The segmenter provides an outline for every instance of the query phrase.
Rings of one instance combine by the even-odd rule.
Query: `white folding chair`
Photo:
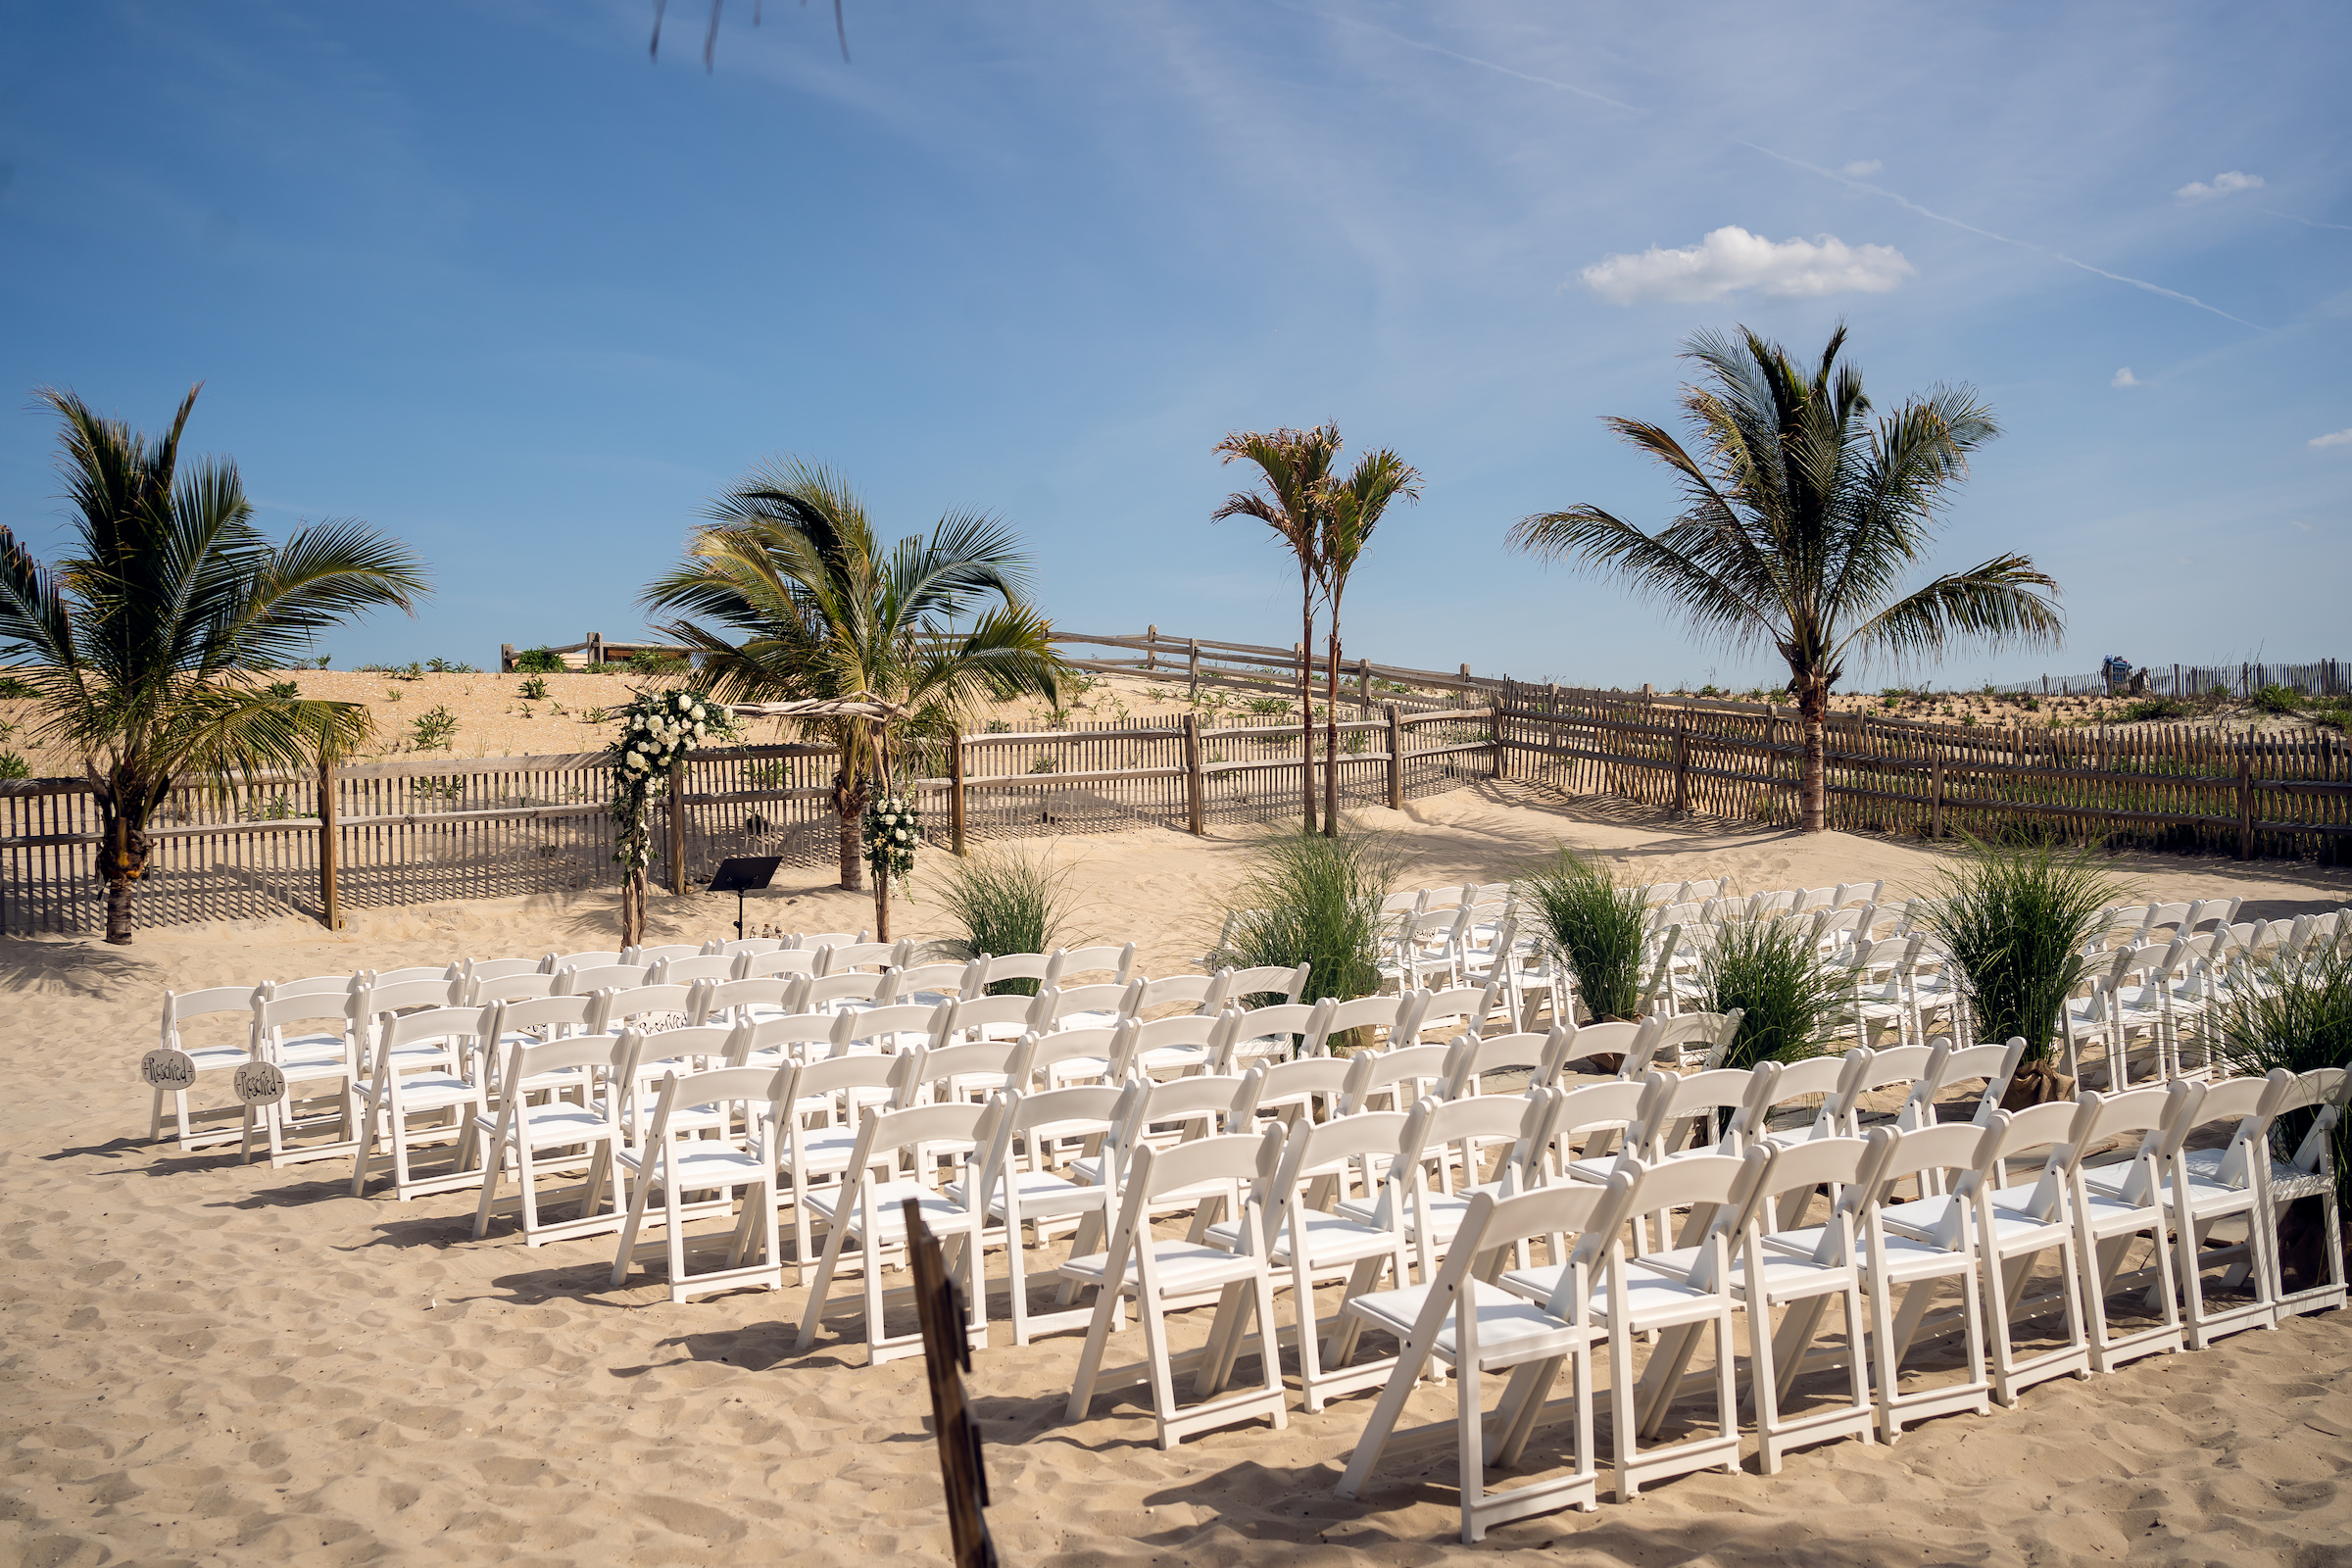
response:
[[[1248,1009],[1230,1009],[1235,1020],[1225,1044],[1226,1055],[1208,1068],[1213,1072],[1227,1073],[1245,1070],[1266,1059],[1288,1060],[1298,1053],[1301,1042],[1317,1033],[1319,1012],[1340,1004],[1328,999],[1311,1004],[1288,1003]]]
[[[2078,1124],[2075,1137],[2085,1152],[2118,1138],[2133,1138],[2134,1146],[2124,1158],[2092,1168],[2080,1152],[2071,1168],[2068,1206],[2075,1229],[2092,1370],[2106,1374],[2142,1355],[2180,1350],[2183,1342],[2175,1290],[2168,1219],[2162,1198],[2162,1156],[2168,1138],[2193,1116],[2202,1088],[2179,1079],[2170,1083],[2097,1098],[2086,1122]],[[2158,1315],[2156,1323],[2119,1332],[2111,1322],[2107,1299],[2119,1285],[2138,1283]],[[2128,1277],[2120,1272],[2134,1240],[2144,1235],[2152,1241],[2152,1268]]]
[[[2318,1265],[2313,1283],[2290,1292],[2283,1281],[2283,1246],[2271,1244],[2268,1250],[2278,1317],[2345,1306],[2347,1288],[2333,1149],[2336,1130],[2352,1098],[2352,1066],[2305,1071],[2278,1108],[2280,1117],[2310,1111],[2312,1120],[2293,1152],[2284,1160],[2272,1156],[2264,1187],[2261,1220],[2266,1241],[2280,1237],[2280,1226],[2292,1204],[2309,1200],[2320,1209]]]
[[[1045,1156],[1052,1146],[1071,1138],[1100,1138],[1108,1132],[1129,1090],[1122,1086],[1090,1085],[1009,1097],[981,1172],[982,1189],[988,1193],[987,1222],[1003,1228],[1006,1239],[1008,1310],[1015,1346],[1027,1346],[1036,1335],[1085,1327],[1093,1317],[1092,1307],[1032,1312],[1028,1298],[1028,1265],[1022,1232],[1028,1228],[1042,1249],[1048,1226],[1093,1217],[1100,1232],[1108,1189],[1053,1171]],[[949,1188],[950,1197],[959,1202],[968,1202],[958,1183]]]
[[[350,1154],[358,1146],[359,1086],[362,1070],[363,1020],[357,1015],[358,995],[348,977],[341,992],[327,993],[264,982],[253,1004],[253,1056],[277,1068],[288,1086],[280,1102],[245,1107],[245,1152],[249,1155],[256,1127],[265,1134],[272,1168]],[[313,1131],[333,1122],[337,1136],[325,1145],[289,1146],[287,1134]],[[332,1095],[332,1114],[302,1111],[299,1105]],[[333,1027],[289,1031],[289,1026],[329,1022]]]
[[[788,1069],[733,1067],[663,1077],[651,1134],[638,1149],[618,1149],[615,1159],[629,1178],[630,1198],[611,1278],[612,1287],[623,1285],[639,1247],[638,1237],[650,1213],[663,1228],[669,1300],[679,1304],[698,1295],[747,1286],[782,1290],[773,1135],[787,1116]],[[695,1272],[690,1268],[688,1225],[701,1217],[729,1218],[740,1192],[746,1223],[731,1229],[725,1266]],[[649,1198],[656,1188],[663,1195],[660,1211],[652,1210]],[[754,1245],[760,1250],[759,1261],[747,1260]],[[695,1193],[716,1195],[692,1202]],[[698,1136],[715,1126],[717,1136]]]
[[[1102,945],[1069,949],[1056,949],[1049,957],[1046,981],[1066,990],[1076,977],[1098,972],[1109,975],[1108,984],[1123,987],[1132,979],[1136,953],[1135,943],[1120,945]]]
[[[619,1108],[622,1086],[627,1084],[634,1040],[585,1035],[540,1043],[517,1041],[508,1049],[497,1113],[477,1117],[477,1132],[486,1139],[486,1162],[472,1234],[477,1242],[486,1235],[494,1209],[504,1205],[499,1191],[511,1160],[517,1188],[515,1203],[525,1246],[536,1248],[547,1242],[618,1229],[626,1218],[617,1205],[607,1211],[601,1205],[613,1183],[612,1157],[621,1136]],[[585,1160],[576,1217],[552,1223],[541,1218],[543,1177],[578,1167]],[[538,1103],[531,1102],[534,1082],[561,1083]]]
[[[1287,1427],[1287,1397],[1282,1379],[1262,1199],[1278,1166],[1284,1134],[1272,1126],[1262,1134],[1218,1135],[1164,1149],[1137,1148],[1105,1251],[1072,1255],[1057,1271],[1073,1283],[1099,1291],[1064,1418],[1073,1422],[1084,1419],[1096,1394],[1146,1383],[1152,1390],[1157,1446],[1169,1450],[1186,1436],[1264,1416],[1279,1430]],[[1154,1234],[1149,1217],[1154,1208],[1203,1187],[1228,1189],[1233,1195],[1235,1245],[1164,1238]],[[1208,1344],[1178,1355],[1168,1345],[1167,1314],[1172,1307],[1206,1296],[1218,1302]],[[1146,1359],[1132,1366],[1105,1371],[1102,1363],[1122,1297],[1133,1297],[1145,1337]],[[1243,1345],[1244,1318],[1254,1319],[1263,1376],[1259,1386],[1218,1395]],[[1195,1369],[1200,1390],[1208,1396],[1187,1408],[1178,1405],[1173,1377]]]
[[[375,1038],[373,1076],[360,1087],[360,1129],[350,1192],[355,1199],[364,1195],[373,1160],[390,1164],[396,1200],[406,1202],[418,1196],[478,1185],[485,1175],[478,1119],[486,1116],[486,1062],[477,1067],[471,1057],[496,1035],[497,1005],[488,1008],[439,1007],[385,1017]],[[426,1146],[455,1142],[456,1148],[449,1169],[421,1177],[413,1170],[413,1152]],[[386,1148],[381,1157],[372,1153],[379,1140]]]
[[[2264,1252],[2278,1244],[2261,1223],[2263,1177],[2269,1161],[2269,1134],[2278,1110],[2296,1090],[2295,1074],[2277,1067],[2262,1079],[2239,1078],[2206,1088],[2192,1112],[2168,1134],[2162,1152],[2162,1200],[2174,1232],[2184,1328],[2190,1349],[2205,1349],[2222,1337],[2242,1329],[2277,1327],[2276,1267]],[[2254,1299],[2236,1306],[2210,1301],[2202,1274],[2214,1267],[2230,1267],[2251,1285]],[[2229,1125],[2229,1138],[2222,1147],[2188,1150],[2187,1142],[2200,1126]],[[2213,1233],[2227,1219],[2243,1224],[2245,1240],[2232,1244],[2214,1244]]]
[[[789,1183],[794,1213],[796,1283],[807,1286],[816,1266],[815,1218],[810,1197],[829,1184],[838,1185],[850,1169],[863,1121],[899,1095],[914,1062],[911,1054],[903,1056],[863,1054],[815,1059],[791,1070],[786,1119],[776,1141],[779,1183]]]
[[[257,987],[227,986],[183,993],[167,991],[164,998],[160,1049],[184,1054],[198,1078],[207,1072],[230,1072],[252,1058]],[[211,1130],[200,1136],[192,1132],[187,1087],[168,1089],[158,1084],[153,1091],[150,1143],[161,1141],[166,1094],[173,1101],[179,1150],[188,1152],[243,1139],[242,1127]],[[198,1018],[223,1018],[233,1020],[233,1040],[210,1042],[191,1039],[182,1031]]]
[[[1412,1446],[1450,1431],[1456,1440],[1462,1541],[1474,1544],[1494,1524],[1567,1507],[1592,1512],[1597,1508],[1592,1351],[1609,1333],[1592,1309],[1597,1276],[1606,1270],[1613,1236],[1637,1181],[1630,1173],[1603,1187],[1555,1187],[1503,1199],[1481,1193],[1466,1210],[1456,1247],[1440,1276],[1420,1285],[1350,1298],[1344,1310],[1397,1339],[1402,1347],[1337,1489],[1344,1498],[1360,1496],[1374,1467],[1392,1445]],[[1569,1471],[1497,1493],[1486,1490],[1489,1467],[1519,1467],[1563,1364],[1570,1368],[1573,1443]],[[1548,1291],[1513,1293],[1483,1278],[1484,1261],[1522,1250],[1534,1238],[1576,1236],[1574,1250],[1563,1251]],[[1457,1408],[1453,1422],[1398,1433],[1395,1429],[1432,1359],[1453,1371]],[[1485,1408],[1483,1382],[1489,1373],[1508,1373],[1501,1400],[1491,1418]]]
[[[801,1324],[795,1348],[805,1352],[815,1342],[831,1286],[851,1243],[856,1242],[862,1286],[863,1323],[868,1365],[924,1352],[921,1332],[890,1336],[885,1316],[888,1296],[882,1284],[886,1258],[903,1255],[909,1239],[905,1204],[915,1203],[927,1232],[940,1239],[949,1263],[963,1286],[967,1303],[966,1341],[971,1348],[985,1348],[988,1337],[982,1255],[989,1204],[951,1197],[941,1186],[949,1170],[963,1178],[959,1191],[967,1198],[982,1192],[978,1171],[1004,1108],[1001,1102],[929,1104],[886,1111],[864,1119],[849,1162],[850,1174],[836,1187],[809,1192],[807,1204],[826,1225],[826,1243]]]

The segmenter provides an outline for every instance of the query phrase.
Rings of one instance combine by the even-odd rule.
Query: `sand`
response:
[[[867,1368],[846,1310],[807,1355],[790,1349],[804,1293],[735,1293],[676,1307],[646,1272],[609,1289],[610,1237],[524,1250],[506,1227],[470,1242],[471,1194],[398,1202],[347,1197],[347,1163],[273,1170],[145,1144],[148,1094],[134,1080],[164,988],[612,943],[612,899],[586,895],[362,912],[333,937],[298,920],[143,933],[127,951],[77,938],[0,942],[11,1000],[0,1184],[7,1402],[0,1410],[0,1563],[853,1563],[902,1555],[944,1562],[948,1543],[919,1360]],[[2352,1323],[2341,1312],[2031,1392],[2018,1409],[1931,1421],[1891,1447],[1847,1442],[1800,1451],[1782,1475],[1690,1476],[1592,1515],[1557,1514],[1496,1529],[1479,1550],[1594,1561],[2340,1563],[2352,1560]],[[988,1516],[1004,1562],[1420,1563],[1459,1551],[1450,1458],[1392,1465],[1359,1502],[1333,1494],[1369,1398],[1212,1434],[1160,1453],[1136,1394],[1102,1396],[1083,1423],[1060,1424],[1077,1337],[1013,1349],[1002,1325],[971,1376],[997,1502]],[[1748,889],[1886,876],[1898,891],[1933,874],[1935,855],[1887,841],[1593,816],[1496,786],[1370,815],[1398,832],[1419,880],[1494,879],[1566,836],[1647,879],[1729,872]],[[1141,832],[1061,841],[1093,936],[1133,936],[1151,972],[1179,972],[1246,853],[1246,835]],[[2352,878],[2276,863],[2127,857],[2118,863],[2152,895],[2243,894],[2250,912],[2277,916],[2352,900]],[[777,890],[760,912],[800,929],[867,924],[863,900],[804,886]],[[696,940],[724,930],[733,901],[655,898],[656,937]],[[918,895],[900,919],[915,935],[940,929]],[[1451,1396],[1422,1394],[1420,1419],[1441,1418]]]

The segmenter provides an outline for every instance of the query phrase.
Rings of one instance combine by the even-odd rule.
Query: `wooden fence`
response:
[[[615,886],[608,771],[600,754],[462,760],[416,758],[334,768],[328,774],[243,779],[220,789],[179,787],[156,815],[152,868],[137,887],[135,920],[144,927],[295,911],[324,919],[342,908]],[[1210,823],[1275,819],[1296,809],[1301,792],[1296,720],[1203,724],[1191,712],[1177,718],[975,734],[922,762],[935,773],[913,781],[932,845],[1153,826],[1200,832]],[[787,744],[693,752],[675,783],[677,821],[657,824],[657,879],[675,888],[702,883],[730,855],[778,855],[794,865],[830,866],[839,853],[830,747]],[[81,779],[0,781],[0,932],[91,932],[103,928],[104,890],[91,871],[100,816]],[[1496,771],[1493,710],[1385,706],[1377,718],[1345,721],[1341,769],[1344,802],[1397,805]]]
[[[2047,696],[2145,695],[2187,699],[2204,698],[2217,693],[2232,698],[2248,698],[2270,686],[2280,686],[2308,697],[2338,697],[2352,689],[2343,661],[2327,659],[2304,662],[2250,662],[2232,665],[2153,664],[2134,668],[2132,678],[2141,680],[2140,690],[2131,690],[2129,680],[2112,680],[2104,673],[2041,676],[2034,680],[1995,685],[1994,690],[2006,693],[2036,693]]]
[[[2178,726],[2064,730],[1940,724],[1838,713],[1827,732],[1830,827],[1931,838],[1964,833],[1988,839],[2048,836],[2124,846],[2234,853],[2241,858],[2309,856],[2339,864],[2352,851],[2352,756],[2341,733],[2320,728],[2251,737]],[[1780,825],[1795,823],[1801,735],[1792,710],[1513,684],[1499,695],[1497,723],[1508,776],[1696,813]]]

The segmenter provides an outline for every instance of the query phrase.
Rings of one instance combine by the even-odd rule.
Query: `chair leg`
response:
[[[472,1232],[472,1240],[480,1241],[486,1234],[494,1201],[500,1185],[507,1140],[502,1137],[493,1141],[485,1170]]]
[[[1437,1329],[1432,1330],[1427,1340],[1416,1334],[1409,1334],[1397,1361],[1367,1422],[1337,1490],[1341,1497],[1353,1498],[1359,1495],[1428,1364]]]
[[[650,1191],[649,1168],[641,1166],[631,1184],[627,1215],[621,1228],[614,1263],[610,1282],[612,1287],[619,1287],[626,1278]]]

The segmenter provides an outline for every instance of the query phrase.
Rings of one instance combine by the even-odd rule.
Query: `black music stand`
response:
[[[739,908],[736,928],[739,939],[745,934],[744,895],[751,891],[766,890],[781,862],[781,857],[727,858],[717,868],[708,890],[716,893],[734,892],[738,895]]]

